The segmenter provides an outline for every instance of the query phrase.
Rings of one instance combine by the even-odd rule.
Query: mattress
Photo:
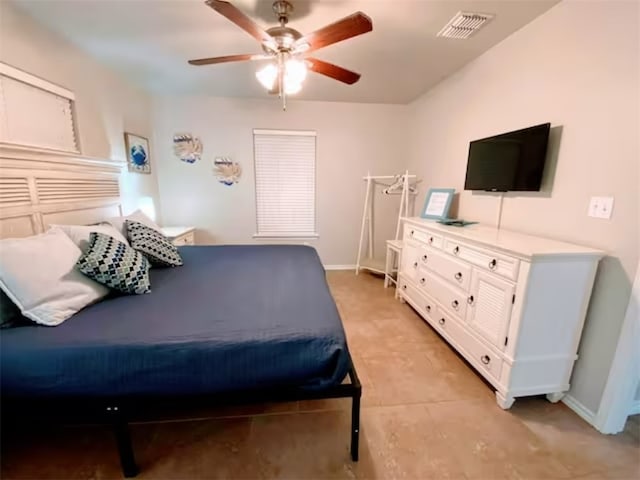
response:
[[[287,387],[306,389],[321,389],[341,383],[351,362],[340,317],[326,282],[325,273],[315,250],[307,246],[272,246],[195,246],[179,248],[185,264],[180,268],[151,269],[151,294],[113,297],[86,308],[57,327],[27,326],[3,330],[0,334],[0,385],[4,396],[81,396],[192,395]]]

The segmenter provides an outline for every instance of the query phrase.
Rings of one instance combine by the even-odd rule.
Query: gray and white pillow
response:
[[[95,281],[118,291],[129,294],[142,294],[150,292],[149,263],[141,253],[110,236],[101,233],[94,232],[90,233],[90,244],[88,249],[76,263],[78,270]]]
[[[153,266],[168,267],[180,266],[184,263],[176,247],[172,244],[170,240],[161,233],[139,222],[126,220],[127,234],[131,247],[144,254]]]

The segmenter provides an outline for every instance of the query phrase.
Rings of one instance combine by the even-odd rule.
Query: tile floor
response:
[[[392,290],[382,290],[382,281],[365,273],[357,277],[351,272],[329,272],[329,281],[343,319],[353,357],[363,384],[360,462],[352,463],[348,457],[350,421],[348,400],[305,402],[203,412],[204,419],[177,422],[138,424],[131,427],[142,479],[257,478],[322,479],[326,478],[417,479],[617,479],[640,478],[640,422],[637,417],[630,421],[624,433],[614,436],[602,436],[562,404],[551,404],[541,397],[518,400],[510,411],[499,410],[492,391],[409,307],[394,300]],[[5,434],[2,439],[1,478],[63,479],[82,478],[103,479],[120,477],[118,461],[110,432],[100,427],[67,427]]]

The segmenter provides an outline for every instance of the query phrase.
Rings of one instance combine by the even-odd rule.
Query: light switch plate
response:
[[[614,197],[591,197],[588,212],[588,216],[596,218],[609,219],[611,218],[613,207],[614,201]]]

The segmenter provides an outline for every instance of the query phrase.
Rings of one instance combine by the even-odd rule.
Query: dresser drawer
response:
[[[465,244],[446,238],[444,250],[450,254],[484,269],[513,280],[517,279],[519,264],[519,260],[504,255],[492,253],[491,251],[485,250],[475,247],[471,247]]]
[[[464,320],[467,306],[467,294],[459,289],[450,285],[443,279],[423,268],[418,271],[419,283],[419,287],[426,293],[431,296],[445,309],[460,318],[460,320]]]
[[[421,315],[426,318],[428,322],[433,324],[432,316],[436,315],[437,309],[436,303],[429,296],[418,290],[412,282],[407,280],[402,274],[399,278],[399,287],[401,296],[411,304],[419,313]]]
[[[422,247],[420,254],[420,264],[463,290],[463,291],[468,292],[471,280],[471,266],[467,264],[454,259],[447,255],[430,248]]]
[[[406,225],[405,230],[405,237],[409,239],[415,240],[431,247],[441,249],[444,241],[442,236],[434,234],[428,231],[417,228],[410,225]]]
[[[496,380],[499,380],[501,371],[503,366],[503,359],[492,349],[481,341],[474,337],[464,329],[464,327],[451,318],[439,311],[436,319],[436,323],[440,329],[445,330],[454,341],[467,359],[479,370],[487,373]]]

